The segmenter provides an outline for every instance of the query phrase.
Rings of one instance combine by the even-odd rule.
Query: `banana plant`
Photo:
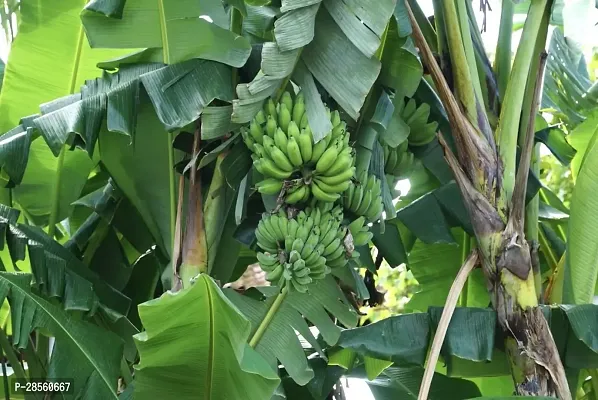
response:
[[[75,397],[90,398],[340,399],[345,397],[342,376],[366,380],[375,399],[398,398],[438,399],[507,398],[512,395],[567,399],[593,397],[598,356],[595,306],[591,304],[598,274],[593,210],[595,126],[593,87],[573,43],[560,30],[571,14],[560,1],[536,0],[515,5],[509,0],[502,2],[500,36],[494,61],[487,57],[470,0],[434,1],[434,18],[429,20],[415,0],[380,0],[374,7],[365,0],[180,1],[172,2],[141,0],[63,2],[20,0],[19,27],[5,71],[0,100],[0,229],[0,298],[3,302],[0,345],[15,374],[4,379],[6,398],[13,398],[10,379],[72,379]],[[372,323],[360,317],[362,305],[384,303],[373,281],[381,264],[408,268],[419,288],[400,314]],[[570,210],[539,181],[539,143],[545,144],[564,167],[573,169],[576,179]],[[528,14],[512,64],[513,14]],[[404,178],[412,184],[408,196],[394,189]],[[550,24],[557,25],[545,58]],[[551,112],[557,118],[548,124],[539,111]]]

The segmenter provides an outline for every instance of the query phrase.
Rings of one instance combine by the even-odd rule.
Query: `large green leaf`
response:
[[[302,347],[296,333],[297,332],[317,351],[322,352],[320,345],[309,329],[304,317],[316,326],[323,338],[328,344],[333,345],[337,342],[341,334],[340,328],[333,322],[328,313],[337,318],[345,327],[354,327],[357,323],[357,315],[348,303],[333,277],[329,277],[311,285],[309,294],[303,294],[295,292],[289,293],[269,324],[263,336],[255,348],[271,365],[275,366],[278,360],[283,364],[289,375],[300,385],[305,385],[315,376],[308,364]],[[226,290],[226,294],[230,299],[252,323],[252,333],[261,324],[275,299],[274,295],[264,300],[256,300],[248,296],[243,296],[232,290]],[[275,294],[278,288],[273,288]]]
[[[376,400],[387,400],[404,399],[414,400],[418,399],[419,390],[424,371],[421,367],[398,367],[394,366],[386,369],[378,378],[371,380],[365,380],[363,368],[358,368],[348,374],[350,377],[363,379],[368,385],[373,395]],[[433,400],[463,400],[482,395],[475,383],[464,379],[450,378],[440,373],[435,373],[431,385],[428,399]]]
[[[0,95],[0,132],[4,133],[18,124],[22,117],[39,112],[39,105],[59,97],[77,92],[84,80],[97,76],[102,72],[94,65],[99,61],[121,53],[110,50],[91,50],[85,39],[79,16],[83,2],[68,1],[57,3],[50,0],[22,0],[20,4],[20,16],[19,33],[12,45],[9,59],[5,72],[3,89]],[[55,206],[58,222],[68,216],[71,210],[71,202],[77,199],[93,165],[92,161],[81,151],[66,152],[62,159],[55,158],[42,140],[35,140],[29,152],[29,164],[27,170],[23,170],[25,164],[18,157],[2,154],[4,170],[7,163],[22,171],[14,180],[20,183],[23,178],[23,186],[14,189],[14,198],[22,208],[28,211],[35,223],[43,224]]]
[[[79,311],[92,314],[102,305],[111,309],[120,314],[127,314],[131,300],[103,281],[92,271],[70,252],[55,241],[39,228],[16,223],[19,212],[0,204],[0,249],[8,248],[10,258],[13,263],[24,259],[28,255],[35,284],[41,294],[48,297],[61,299],[65,310]]]
[[[571,162],[571,172],[574,179],[577,179],[583,161],[587,158],[585,154],[589,154],[589,150],[593,147],[598,136],[598,113],[593,112],[584,122],[575,127],[569,136],[569,140],[572,146],[576,149],[576,153]]]
[[[571,129],[583,121],[587,112],[595,108],[598,104],[595,98],[586,95],[592,83],[588,77],[587,68],[583,55],[571,40],[564,37],[563,32],[557,28],[553,32],[549,49],[549,54],[546,69],[542,102],[542,107],[552,109],[559,119],[564,120]]]
[[[140,355],[140,362],[136,369],[135,394],[137,398],[218,399],[250,399],[261,400],[270,398],[280,382],[277,374],[256,351],[247,345],[251,324],[227,298],[208,275],[201,275],[193,286],[177,293],[167,292],[159,298],[140,305],[139,312],[145,331],[135,336]]]
[[[154,61],[172,64],[195,58],[199,58],[216,61],[237,67],[243,66],[250,54],[251,47],[248,41],[224,27],[218,26],[218,21],[227,20],[222,3],[216,0],[199,1],[191,0],[166,1],[140,0],[113,0],[102,2],[103,7],[96,6],[101,2],[92,1],[87,5],[81,16],[91,46],[101,48],[126,48],[131,49],[146,48],[161,49],[161,53],[155,52],[155,58],[145,61]]]
[[[586,150],[585,160],[580,169],[572,195],[569,225],[567,260],[565,270],[564,295],[564,302],[576,304],[591,303],[593,298],[598,275],[598,243],[595,239],[598,235],[598,215],[595,211],[598,206],[598,199],[595,194],[598,190],[598,146],[593,146]]]
[[[392,362],[398,367],[418,365],[423,367],[429,347],[432,335],[436,329],[442,310],[441,308],[432,308],[426,313],[418,313],[395,316],[355,329],[343,331],[337,345],[341,348],[352,351],[362,357],[371,357]],[[510,375],[507,358],[498,347],[494,348],[497,331],[495,312],[490,308],[457,307],[451,320],[441,353],[448,368],[447,372],[449,376],[458,376],[470,378],[481,377],[493,377]],[[565,366],[574,369],[598,367],[598,335],[597,324],[598,306],[590,304],[583,305],[564,305],[552,308],[547,306],[542,307],[558,349]]]
[[[43,107],[44,115],[31,119],[57,156],[72,132],[76,133],[76,138],[91,154],[100,136],[100,152],[102,160],[118,186],[137,209],[163,252],[169,255],[174,224],[174,195],[176,186],[174,180],[174,156],[171,143],[172,135],[167,132],[187,125],[196,120],[207,105],[216,98],[229,102],[233,97],[230,68],[214,62],[201,60],[191,60],[185,63],[166,66],[161,64],[121,65],[118,73],[104,73],[104,77],[86,82],[79,94],[56,100]],[[20,157],[28,139],[27,135],[20,135],[15,139],[26,143],[15,146],[8,142],[0,151],[5,157]],[[14,181],[21,171],[15,167],[6,171]],[[142,85],[150,99],[141,91]],[[106,129],[101,129],[104,117]]]
[[[8,300],[11,306],[11,315],[13,330],[13,343],[22,350],[29,345],[31,332],[38,329],[56,338],[48,368],[48,378],[59,379],[66,377],[74,379],[74,397],[103,400],[117,398],[116,393],[123,347],[121,340],[111,333],[101,330],[95,326],[69,317],[65,312],[49,302],[33,293],[30,288],[31,278],[30,274],[0,272],[0,301]]]
[[[416,241],[409,255],[409,266],[414,278],[419,282],[419,290],[413,296],[406,306],[408,309],[425,312],[431,306],[443,306],[453,282],[463,262],[463,244],[464,231],[454,228],[453,233],[457,243],[449,244],[444,243],[426,244],[420,240]],[[490,300],[488,296],[483,275],[481,270],[475,270],[467,281],[467,305],[484,307],[488,305]]]
[[[323,113],[314,112],[322,107],[322,101],[313,90],[313,78],[318,81],[351,118],[356,119],[367,95],[378,75],[382,64],[373,56],[380,44],[387,22],[392,15],[395,1],[385,0],[378,2],[376,7],[369,7],[365,0],[344,1],[340,0],[304,0],[300,1],[282,0],[281,15],[275,20],[273,33],[275,40],[263,44],[261,69],[250,84],[240,84],[237,89],[239,99],[234,101],[232,117],[233,121],[242,123],[247,122],[259,111],[264,100],[273,95],[292,73],[299,61],[303,62],[306,68],[300,67],[296,80],[310,91],[306,103],[310,125],[317,141],[329,131],[330,125]],[[266,24],[258,30],[268,29]],[[253,29],[252,34],[260,33]]]

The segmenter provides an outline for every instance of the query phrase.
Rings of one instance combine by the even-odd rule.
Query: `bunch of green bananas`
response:
[[[401,116],[403,120],[410,128],[408,139],[409,144],[415,146],[420,146],[430,143],[434,138],[438,127],[438,123],[434,121],[428,123],[428,119],[430,115],[430,106],[426,103],[422,103],[418,107],[414,99],[410,99],[402,109]]]
[[[368,244],[373,237],[373,233],[369,231],[366,221],[365,217],[361,216],[360,217],[351,222],[348,226],[350,232],[353,239],[354,246],[362,246]],[[357,255],[353,254],[354,258]]]
[[[292,204],[307,201],[312,193],[316,199],[327,202],[335,202],[349,186],[355,171],[354,164],[354,150],[349,144],[349,135],[338,111],[329,114],[333,129],[321,140],[314,145],[312,132],[307,119],[303,93],[299,92],[294,100],[289,92],[285,92],[277,105],[270,98],[249,125],[249,129],[242,129],[241,133],[245,143],[252,152],[253,165],[266,179],[256,185],[259,192],[265,194],[279,194],[281,190],[285,190],[285,203]]]
[[[385,145],[383,146],[384,154],[384,161],[385,165],[384,170],[386,175],[391,175],[397,180],[403,179],[407,177],[411,171],[414,161],[414,154],[408,150],[408,142],[405,141],[395,148]]]
[[[338,206],[331,209],[327,205],[326,208],[319,207],[307,208],[291,218],[287,216],[287,211],[281,210],[272,215],[264,214],[255,232],[258,246],[265,251],[256,253],[261,268],[266,272],[266,278],[281,289],[287,285],[291,289],[303,293],[307,291],[307,285],[318,279],[322,279],[330,272],[330,268],[335,268],[345,265],[347,261],[344,242],[348,229],[341,225],[343,218],[342,208]]]
[[[345,209],[352,211],[356,216],[364,216],[370,222],[374,222],[379,220],[382,214],[384,208],[381,195],[381,182],[377,177],[372,174],[368,175],[367,171],[363,171],[358,178],[358,182],[354,183],[352,182],[348,189],[344,193],[340,200]]]

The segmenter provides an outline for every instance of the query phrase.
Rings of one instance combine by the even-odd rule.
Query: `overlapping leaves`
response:
[[[314,373],[309,366],[300,342],[297,336],[297,332],[317,351],[322,354],[322,348],[310,330],[304,317],[317,327],[324,340],[330,345],[334,345],[338,340],[341,334],[340,328],[332,321],[328,313],[335,317],[346,327],[354,327],[357,323],[357,315],[347,301],[332,276],[310,285],[310,293],[304,294],[294,292],[288,295],[274,316],[263,336],[255,348],[272,366],[276,366],[277,360],[281,362],[290,376],[300,385],[304,385],[314,377]],[[271,296],[263,300],[257,300],[247,296],[242,296],[232,290],[228,290],[224,293],[252,323],[252,332],[255,332],[276,298]]]
[[[284,0],[280,9],[282,15],[274,23],[274,41],[265,43],[262,52],[261,70],[250,84],[242,84],[237,87],[238,100],[234,100],[232,119],[236,122],[248,122],[260,109],[264,100],[275,93],[291,75],[298,65],[297,83],[302,86],[311,87],[314,77],[352,118],[357,119],[361,107],[381,68],[380,63],[373,56],[379,46],[388,20],[392,16],[395,0],[383,0],[375,7],[362,7],[359,1],[326,0],[308,1],[296,1]],[[316,141],[322,138],[330,129],[321,100],[317,92],[309,91],[306,96],[309,121]]]

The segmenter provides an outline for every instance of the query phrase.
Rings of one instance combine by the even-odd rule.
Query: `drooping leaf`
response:
[[[576,153],[571,163],[571,172],[574,179],[577,179],[582,164],[587,157],[587,155],[594,146],[596,141],[598,138],[598,113],[592,113],[584,122],[575,127],[568,137],[571,144],[576,150]]]
[[[8,298],[11,308],[11,315],[13,330],[13,343],[22,350],[28,345],[31,332],[40,329],[55,337],[55,344],[48,368],[48,378],[60,379],[66,377],[74,379],[73,395],[98,399],[117,399],[116,392],[123,346],[119,338],[88,323],[71,318],[62,310],[32,292],[30,288],[31,275],[27,274],[0,272],[0,302]]]
[[[173,396],[182,399],[210,398],[219,399],[245,398],[259,400],[271,398],[280,380],[276,373],[257,352],[247,345],[251,324],[224,295],[209,276],[201,275],[193,286],[178,293],[167,292],[162,297],[139,305],[140,318],[146,330],[134,337],[140,353],[140,362],[136,369],[135,396],[141,398],[168,398]]]
[[[392,367],[385,370],[378,378],[371,382],[366,381],[376,400],[407,399],[417,399],[420,385],[424,371],[422,368],[402,368]],[[449,378],[439,373],[435,373],[433,378],[428,397],[431,400],[458,400],[467,399],[481,394],[475,383],[463,379],[453,378]]]
[[[128,0],[123,6],[121,1],[111,1],[112,9],[85,8],[81,17],[91,46],[95,48],[125,48],[132,49],[147,48],[162,49],[161,57],[155,61],[173,64],[195,58],[199,58],[216,61],[236,67],[243,67],[252,49],[248,41],[227,29],[217,25],[218,21],[226,16],[222,4],[218,1],[198,1],[186,0],[174,2],[155,2],[147,0]],[[122,10],[122,17],[118,16],[118,9]]]
[[[264,100],[276,93],[301,59],[313,76],[348,114],[351,118],[356,119],[366,97],[380,70],[380,64],[376,59],[371,57],[380,45],[385,26],[392,14],[395,2],[391,0],[383,0],[375,7],[363,7],[355,1],[328,0],[324,2],[317,0],[295,2],[284,0],[280,9],[281,14],[274,23],[273,39],[267,35],[268,26],[274,15],[267,6],[260,9],[263,15],[259,18],[254,18],[243,27],[255,35],[261,35],[266,41],[263,46],[261,69],[249,84],[242,84],[237,87],[238,100],[234,100],[232,120],[241,123],[248,122],[260,109]],[[318,113],[310,112],[309,118],[315,138],[326,134],[326,121],[317,117]],[[310,79],[309,75],[304,74],[297,77],[301,80],[304,76]]]
[[[574,158],[576,151],[567,141],[565,134],[562,130],[555,127],[548,127],[535,133],[535,141],[544,143],[551,151],[556,158],[565,166],[569,165]]]
[[[57,98],[77,92],[85,79],[90,79],[102,73],[95,65],[100,60],[122,54],[123,50],[91,50],[85,38],[79,15],[82,3],[62,2],[58,4],[48,0],[25,0],[20,2],[19,33],[11,47],[10,58],[5,70],[4,83],[0,98],[0,133],[6,132],[20,123],[21,118],[39,112],[39,105]],[[64,219],[71,211],[70,203],[76,200],[94,164],[82,151],[66,152],[61,160],[56,159],[41,139],[35,140],[29,149],[30,135],[22,145],[20,156],[29,156],[28,167],[25,171],[25,160],[11,149],[7,151],[4,142],[0,151],[3,168],[14,182],[20,183],[23,177],[23,186],[17,186],[13,191],[14,198],[34,219],[33,223],[44,225],[54,205],[58,204],[57,221]]]
[[[66,310],[76,310],[93,314],[101,304],[121,314],[127,314],[131,300],[103,281],[69,251],[51,238],[39,228],[16,223],[19,212],[0,204],[0,249],[8,248],[9,254],[13,262],[24,259],[28,253],[32,273],[37,287],[41,294],[50,298],[60,298]]]
[[[554,29],[548,51],[549,53],[544,80],[544,87],[542,101],[542,107],[555,110],[557,117],[567,122],[569,126],[574,127],[585,120],[585,114],[597,106],[596,99],[585,95],[592,83],[587,76],[587,68],[582,54],[574,45],[569,43],[570,39],[565,38],[560,29]]]
[[[347,301],[332,277],[313,283],[309,294],[303,294],[295,292],[289,293],[269,324],[263,336],[255,348],[271,365],[275,366],[278,359],[282,363],[292,379],[300,385],[304,385],[315,376],[308,364],[303,350],[295,332],[296,331],[318,351],[320,346],[309,329],[304,317],[315,325],[324,339],[328,344],[333,345],[337,342],[341,334],[340,330],[330,318],[329,313],[337,318],[344,326],[353,327],[357,324],[357,316]],[[263,301],[253,299],[248,296],[242,296],[230,289],[224,292],[230,299],[252,323],[252,332],[256,331],[275,299],[270,297]]]
[[[593,298],[598,275],[598,244],[594,239],[598,233],[598,216],[595,211],[598,206],[598,200],[595,194],[598,189],[598,147],[588,148],[584,163],[580,169],[573,192],[571,202],[571,209],[569,221],[569,230],[567,260],[565,272],[564,295],[564,302],[573,304],[590,303]]]

